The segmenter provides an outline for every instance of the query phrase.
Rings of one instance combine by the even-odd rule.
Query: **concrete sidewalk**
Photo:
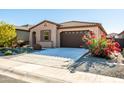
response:
[[[24,54],[22,55],[15,56],[13,57],[7,58],[3,57],[6,59],[7,59],[18,62],[26,63],[35,64],[39,65],[52,67],[56,68],[60,68],[63,69],[68,67],[66,66],[70,64],[70,61],[69,60],[65,58],[61,58],[48,56],[41,55],[31,54]]]
[[[68,83],[82,83],[86,82],[91,83],[98,83],[102,82],[103,83],[108,82],[106,83],[110,82],[115,83],[115,82],[117,83],[121,83],[123,82],[124,84],[124,80],[122,79],[114,78],[106,76],[97,75],[89,73],[82,72],[70,73],[67,69],[63,69],[51,67],[42,65],[26,63],[14,61],[8,59],[4,59],[0,58],[0,74],[6,75],[10,77],[14,77],[16,79],[23,80],[23,81],[35,83],[36,82],[41,83],[39,82],[54,83],[63,83],[61,82]]]

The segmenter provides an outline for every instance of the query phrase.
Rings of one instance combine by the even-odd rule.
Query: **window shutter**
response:
[[[51,31],[49,29],[49,41],[51,41]]]
[[[44,36],[43,38],[44,31],[40,31],[40,35],[41,41],[44,41]]]

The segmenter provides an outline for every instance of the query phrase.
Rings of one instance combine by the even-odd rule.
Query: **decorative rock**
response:
[[[42,48],[40,44],[37,44],[33,46],[33,49],[36,50],[41,50]]]
[[[114,62],[118,63],[119,64],[123,63],[124,59],[121,53],[112,53],[110,56]]]
[[[15,55],[18,53],[14,52],[11,54]]]
[[[0,56],[3,56],[4,55],[0,50]]]
[[[71,70],[72,70],[74,71],[72,72],[79,71],[93,73],[98,74],[110,76],[114,77],[123,78],[124,80],[124,65],[119,63],[120,62],[116,63],[115,62],[114,60],[108,60],[103,58],[99,58],[90,56],[86,56],[88,57],[82,58],[79,60],[81,62],[76,62],[79,64],[71,64],[69,68],[71,68]],[[123,57],[120,55],[117,57],[120,58],[122,61]],[[72,68],[73,67],[73,69]]]

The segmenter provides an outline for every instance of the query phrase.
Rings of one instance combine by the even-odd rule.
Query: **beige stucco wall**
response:
[[[17,39],[20,40],[29,41],[29,36],[30,32],[20,30],[16,30],[17,35]]]
[[[30,39],[30,44],[32,47],[32,32],[36,32],[36,43],[41,45],[43,47],[56,47],[56,42],[57,38],[56,35],[57,29],[56,25],[55,25],[51,23],[45,22],[43,23],[39,25],[38,25],[30,30],[30,36],[29,41]],[[49,41],[45,42],[41,41],[41,35],[40,37],[41,33],[39,32],[43,30],[51,30],[51,41]]]
[[[100,28],[99,31],[99,38],[101,38],[101,35],[104,34],[105,34]]]
[[[94,32],[97,38],[101,37],[100,36],[100,32],[99,34],[100,30],[97,26],[93,27],[86,27],[74,28],[60,29],[57,31],[59,32],[57,42],[57,46],[60,47],[60,33],[64,31],[76,31],[89,30]]]

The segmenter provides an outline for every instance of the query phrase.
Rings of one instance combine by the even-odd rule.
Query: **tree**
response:
[[[4,22],[0,22],[0,46],[5,47],[11,47],[13,42],[16,40],[16,31],[14,25],[11,25]]]

